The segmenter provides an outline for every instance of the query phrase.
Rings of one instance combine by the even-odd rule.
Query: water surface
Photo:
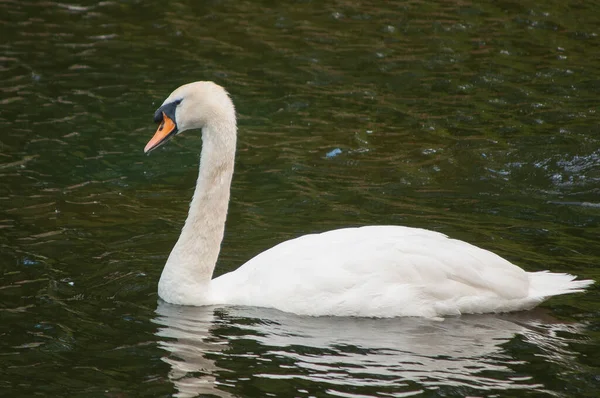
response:
[[[429,1],[395,2],[332,2],[138,1],[68,2],[1,1],[0,197],[0,396],[45,396],[339,396],[595,396],[600,388],[600,296],[595,286],[588,293],[554,298],[534,312],[513,315],[467,316],[443,320],[306,318],[258,308],[179,308],[158,301],[155,284],[182,225],[195,181],[201,141],[199,133],[185,133],[148,157],[141,150],[154,132],[153,111],[176,86],[195,80],[214,80],[228,89],[237,107],[240,128],[231,206],[217,274],[230,271],[263,250],[287,238],[338,227],[388,223],[430,228],[492,250],[530,271],[549,269],[598,280],[600,218],[599,79],[598,2],[494,2],[484,3]]]

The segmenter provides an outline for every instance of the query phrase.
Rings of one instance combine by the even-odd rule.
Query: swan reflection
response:
[[[174,383],[180,397],[190,397],[207,394],[229,398],[227,386],[243,384],[256,379],[286,381],[287,394],[307,393],[300,386],[319,384],[333,394],[341,395],[351,387],[360,387],[372,395],[416,392],[428,389],[466,387],[480,390],[533,389],[544,391],[543,386],[535,383],[527,376],[512,369],[520,362],[505,348],[518,334],[533,352],[557,363],[568,361],[571,356],[567,338],[557,336],[557,332],[577,333],[577,326],[546,320],[541,311],[504,315],[471,315],[437,320],[418,318],[383,319],[298,316],[269,309],[246,307],[182,307],[159,302],[154,321],[160,326],[157,332],[161,347],[169,353],[162,358],[172,367],[168,378]]]

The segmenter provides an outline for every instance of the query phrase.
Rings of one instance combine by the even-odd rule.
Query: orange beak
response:
[[[174,121],[167,116],[163,111],[162,111],[163,119],[156,132],[152,138],[147,144],[144,149],[144,153],[147,153],[152,150],[164,143],[173,135],[177,132],[177,127]]]

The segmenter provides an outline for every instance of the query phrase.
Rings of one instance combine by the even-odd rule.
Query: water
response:
[[[586,293],[551,299],[536,311],[511,315],[465,316],[443,320],[306,318],[257,308],[179,308],[157,301],[156,286],[161,269],[182,225],[196,176],[201,137],[190,131],[147,157],[141,151],[154,132],[153,111],[176,86],[195,80],[213,80],[229,89],[238,111],[240,130],[230,212],[217,273],[230,271],[264,249],[292,236],[344,226],[389,223],[434,229],[497,252],[531,271],[549,269],[599,280],[600,158],[597,102],[600,86],[598,2],[496,2],[485,4],[434,2],[289,2],[178,1],[68,2],[1,1],[0,181],[0,395],[13,397],[48,396],[307,396],[361,397],[368,396],[596,396],[600,385],[600,295],[596,286]]]

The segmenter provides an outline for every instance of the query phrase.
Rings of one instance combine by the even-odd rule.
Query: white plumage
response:
[[[284,242],[256,256],[235,271],[211,280],[223,235],[233,169],[237,129],[233,104],[223,88],[211,82],[197,82],[180,87],[170,95],[157,112],[163,124],[146,147],[146,153],[163,143],[174,134],[190,129],[201,128],[203,132],[203,145],[198,182],[182,232],[164,268],[159,285],[159,296],[168,302],[186,305],[228,304],[267,307],[304,315],[366,316],[371,317],[416,316],[433,317],[466,313],[506,312],[531,308],[550,296],[581,291],[594,282],[590,280],[575,281],[573,275],[544,272],[529,273],[491,252],[433,231],[397,226],[371,226],[341,229],[301,237]]]
[[[548,296],[579,291],[588,285],[590,281],[573,281],[574,277],[566,274],[553,274],[545,272],[529,273],[493,253],[462,241],[451,239],[440,233],[422,229],[394,226],[368,226],[335,230],[319,234],[307,235],[284,242],[258,255],[236,270],[213,280],[211,286],[211,302],[270,307],[299,314],[389,317],[394,316],[422,316],[429,317],[467,313],[507,312],[532,308]]]

